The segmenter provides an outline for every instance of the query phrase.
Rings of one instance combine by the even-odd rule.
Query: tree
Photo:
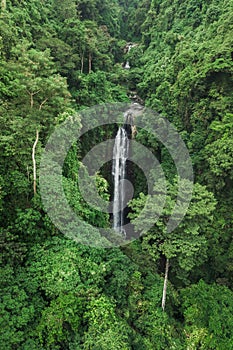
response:
[[[88,328],[84,335],[84,342],[83,349],[91,349],[99,350],[104,348],[113,350],[116,349],[122,349],[126,350],[130,349],[129,340],[130,328],[126,322],[122,320],[116,315],[114,305],[107,297],[101,296],[100,298],[96,298],[91,300],[88,304],[86,313],[84,315],[84,319],[88,324]]]
[[[136,229],[140,231],[142,235],[142,246],[150,255],[154,262],[158,262],[161,258],[166,258],[166,281],[168,276],[168,266],[172,266],[173,277],[183,280],[184,283],[189,273],[193,267],[201,265],[206,260],[207,241],[206,237],[212,217],[211,216],[215,208],[216,202],[212,193],[208,192],[205,187],[198,184],[194,184],[193,196],[185,218],[173,232],[168,233],[166,227],[167,221],[174,207],[177,193],[176,182],[168,184],[167,194],[162,193],[160,184],[158,183],[155,188],[155,193],[151,196],[147,196],[141,193],[139,198],[132,200],[130,206],[134,211],[128,215],[134,220],[144,207],[143,215],[139,221],[135,220],[136,225]],[[178,218],[182,212],[185,201],[185,194],[182,199],[179,193],[179,208],[175,214]],[[154,223],[156,215],[159,215],[161,206],[165,195],[166,195],[166,204],[156,223]],[[188,180],[182,179],[182,188],[188,190],[190,184]],[[154,226],[148,232],[144,232],[144,228],[149,221]],[[165,293],[166,285],[164,285],[163,307],[164,309],[166,295]],[[171,263],[168,265],[168,258]]]
[[[222,121],[213,121],[209,128],[213,131],[210,137],[213,141],[207,144],[205,150],[205,155],[210,167],[210,171],[215,175],[215,182],[216,180],[216,175],[220,179],[220,183],[224,183],[224,185],[228,187],[230,185],[230,181],[233,180],[232,166],[233,164],[232,160],[233,158],[233,143],[232,139],[233,135],[232,131],[233,129],[233,114],[226,114]]]
[[[218,350],[225,349],[232,349],[232,334],[231,329],[233,305],[232,304],[232,291],[224,286],[213,284],[207,284],[202,280],[197,284],[195,284],[181,291],[182,301],[182,310],[185,322],[186,346],[194,350],[198,346],[202,349],[214,349]]]
[[[2,113],[0,119],[2,137],[0,144],[1,152],[2,156],[0,164],[1,171],[9,180],[5,183],[8,195],[9,207],[11,202],[10,196],[14,202],[18,199],[19,207],[23,207],[28,200],[32,187],[30,183],[36,179],[32,180],[33,168],[31,151],[34,143],[36,133],[40,131],[40,139],[37,145],[37,152],[34,161],[39,157],[42,143],[46,141],[47,136],[57,122],[58,115],[66,110],[70,107],[70,95],[67,89],[66,80],[59,75],[55,73],[49,51],[41,52],[27,47],[27,45],[22,45],[15,48],[15,59],[8,62],[4,62],[2,70],[4,73],[4,78],[0,93],[3,102],[1,105]],[[9,208],[9,213],[13,210]]]

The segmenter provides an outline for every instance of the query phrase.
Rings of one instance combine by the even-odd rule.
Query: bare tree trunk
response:
[[[162,308],[164,312],[165,310],[166,297],[167,289],[168,276],[169,268],[169,259],[166,259],[165,275],[164,282],[163,292],[162,301]]]
[[[33,169],[33,184],[34,196],[36,193],[36,167],[35,152],[36,146],[38,142],[39,138],[39,133],[37,129],[36,131],[36,139],[33,145],[32,149],[32,153]]]
[[[6,8],[6,0],[1,0],[1,9],[3,12]]]
[[[89,74],[91,72],[92,68],[92,57],[90,52],[89,54]]]
[[[84,52],[81,57],[81,71],[80,69],[82,75],[83,72],[84,66]]]

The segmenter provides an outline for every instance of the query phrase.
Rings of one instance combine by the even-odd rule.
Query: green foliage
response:
[[[110,82],[107,78],[105,73],[100,71],[92,72],[87,75],[79,75],[78,80],[78,87],[77,91],[74,91],[73,94],[79,106],[93,106],[107,101],[110,102],[117,102],[117,101],[121,102],[128,101],[128,98],[125,91],[121,87]]]
[[[27,250],[26,244],[20,241],[19,236],[17,236],[13,234],[6,229],[2,228],[0,230],[0,248],[1,250],[0,265],[3,266],[7,264],[11,267],[15,265],[16,266],[21,263],[25,258]]]
[[[215,121],[210,125],[210,129],[214,131],[214,135],[212,137],[213,141],[209,143],[206,147],[206,159],[209,163],[211,172],[218,177],[221,177],[221,180],[233,179],[233,172],[232,174],[233,165],[232,161],[233,157],[233,114],[227,114],[222,121]],[[218,135],[218,138],[215,136]]]
[[[129,214],[130,218],[135,219],[135,223],[136,229],[145,234],[142,239],[142,245],[144,249],[148,251],[155,263],[162,255],[172,260],[174,265],[173,270],[176,271],[176,277],[183,279],[185,275],[184,271],[189,272],[195,266],[201,265],[206,258],[207,242],[206,236],[212,219],[211,215],[215,208],[216,202],[212,193],[208,192],[205,187],[198,184],[194,185],[192,200],[185,217],[176,229],[170,233],[167,232],[167,219],[171,216],[176,203],[177,189],[177,183],[175,180],[174,184],[167,184],[167,193],[162,193],[162,185],[158,182],[153,195],[147,196],[141,193],[139,197],[132,200],[130,206],[134,211]],[[182,198],[180,193],[177,211],[174,214],[174,221],[182,215],[186,199],[184,191]],[[181,180],[183,191],[189,189],[190,184],[188,180]],[[147,232],[142,231],[148,222],[153,227]],[[166,196],[166,203],[161,214],[161,206],[163,206],[164,196]],[[139,213],[140,215],[140,220],[136,220]]]
[[[214,349],[219,350],[228,349],[232,349],[232,340],[231,323],[233,306],[232,303],[232,291],[225,287],[214,284],[210,286],[201,280],[197,285],[193,285],[186,289],[182,290],[181,294],[182,296],[182,306],[185,322],[185,327],[184,331],[187,337],[186,344],[189,349],[196,349],[198,345],[200,349]]]
[[[133,347],[138,350],[143,348],[148,349],[157,348],[155,349],[173,348],[182,349],[181,343],[183,338],[179,339],[179,324],[174,322],[172,315],[164,314],[161,308],[161,292],[163,288],[163,280],[160,276],[153,274],[148,274],[144,280],[139,272],[135,272],[132,277],[130,288],[130,295],[129,299],[130,311],[130,318],[138,331],[133,343]],[[173,296],[170,291],[168,297],[170,303],[172,303]]]
[[[84,335],[84,345],[83,349],[93,349],[97,350],[104,349],[112,349],[110,350],[118,349],[122,349],[126,350],[130,349],[128,341],[128,334],[130,331],[130,327],[127,325],[128,324],[115,315],[114,304],[107,298],[104,295],[99,298],[95,298],[89,302],[86,313],[84,315],[84,319],[88,322],[89,326],[87,331]]]
[[[49,349],[59,348],[58,344],[62,342],[65,346],[74,343],[78,346],[80,340],[87,349],[91,347],[102,348],[129,348],[127,339],[131,331],[129,325],[116,313],[116,303],[113,297],[113,293],[108,297],[103,293],[103,289],[107,292],[114,291],[119,299],[118,305],[121,301],[118,294],[123,286],[127,288],[131,273],[136,267],[117,249],[108,253],[108,251],[82,246],[64,238],[54,238],[42,244],[35,244],[29,255],[26,270],[21,272],[21,279],[26,272],[27,292],[36,297],[40,295],[41,301],[44,300],[44,307],[40,306],[41,316],[38,323],[34,325],[33,333],[36,339],[40,340],[41,345]],[[122,262],[126,268],[122,272]],[[111,276],[111,271],[114,271],[114,276]],[[125,274],[124,278],[121,273]]]
[[[233,14],[231,1],[207,0],[150,0],[76,0],[22,1],[10,0],[1,2],[0,25],[0,212],[1,287],[0,298],[0,348],[25,350],[132,349],[222,350],[233,349],[232,328],[233,247],[232,234],[232,158],[233,154],[232,131],[232,18]],[[135,219],[135,225],[145,235],[126,247],[104,250],[83,246],[63,237],[43,210],[38,185],[36,195],[33,190],[32,148],[38,129],[39,137],[35,156],[38,169],[42,150],[54,128],[67,118],[76,118],[79,129],[90,117],[81,119],[76,110],[99,104],[103,105],[103,118],[109,111],[104,108],[104,102],[128,101],[135,93],[145,101],[145,105],[164,115],[175,124],[188,147],[194,166],[195,182],[192,200],[185,217],[175,231],[169,234],[165,228],[177,198],[176,170],[168,151],[156,138],[141,129],[137,130],[136,140],[148,148],[160,161],[167,180],[167,189],[158,181],[152,196],[147,196],[145,179],[139,169],[134,168],[135,197],[131,203],[131,220]],[[111,138],[116,131],[115,125],[95,129],[95,114],[91,116],[94,129],[72,146],[64,162],[62,182],[66,198],[76,215],[85,221],[76,228],[77,236],[92,238],[93,244],[102,239],[97,231],[84,223],[88,222],[94,226],[109,227],[109,215],[88,205],[80,193],[78,172],[81,168],[86,175],[87,192],[91,197],[94,186],[102,199],[109,200],[111,188],[102,175],[110,174],[109,164],[94,176],[88,176],[81,160],[90,149],[104,139]],[[165,313],[161,307],[165,259],[171,260]],[[179,197],[175,220],[182,214],[186,196]],[[54,213],[55,218],[65,211],[58,199]],[[66,221],[67,232],[73,232],[74,224],[68,217]],[[125,48],[128,41],[136,45],[126,54]],[[191,183],[182,179],[182,189],[188,189]],[[155,217],[163,206],[166,191],[165,207],[155,223]],[[60,133],[60,147],[68,136]],[[129,59],[131,69],[123,69],[123,65]],[[153,224],[148,233],[143,231],[148,223]],[[151,130],[146,114],[142,121]],[[139,222],[136,218],[144,207],[144,213]],[[51,165],[54,171],[58,165],[54,159]],[[51,174],[47,181],[54,180]]]
[[[29,287],[30,283],[28,278],[20,269],[16,275],[10,265],[6,265],[1,271],[1,316],[1,320],[0,345],[2,349],[10,350],[15,347],[20,348],[29,349],[28,344],[32,345],[32,349],[40,348],[37,339],[33,339],[33,328],[37,322],[37,318],[41,309],[44,304],[39,295],[33,295],[28,287]],[[21,347],[21,344],[25,344],[25,347]]]

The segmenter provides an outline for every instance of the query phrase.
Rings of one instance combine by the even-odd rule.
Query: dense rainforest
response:
[[[232,112],[233,94],[233,2],[229,0],[2,0],[0,18],[0,123],[1,127],[0,150],[0,237],[1,261],[0,346],[1,350],[75,350],[82,349],[105,350],[165,350],[176,349],[233,350],[233,215],[232,211],[233,191],[233,116]],[[192,199],[185,217],[179,226],[169,235],[165,229],[167,220],[175,203],[177,178],[176,169],[166,147],[143,129],[138,130],[134,138],[157,155],[166,176],[167,186],[166,205],[158,221],[140,238],[125,246],[108,249],[86,246],[65,237],[51,221],[43,206],[35,165],[39,166],[41,155],[51,132],[67,118],[93,106],[106,103],[130,102],[133,95],[140,96],[141,103],[167,118],[176,128],[187,146],[194,168],[194,183]],[[109,215],[97,212],[82,199],[77,174],[82,158],[92,145],[101,141],[104,134],[114,136],[115,128],[101,130],[97,128],[72,146],[66,157],[63,174],[64,191],[75,212],[91,224],[97,226],[110,225]],[[145,179],[139,170],[135,169],[134,183],[135,193],[130,205],[129,217],[134,218],[144,205],[147,197]],[[103,170],[97,174],[98,191],[105,199],[111,196],[111,185]],[[161,306],[165,273],[167,269],[168,275],[166,305]],[[148,208],[140,223],[142,227],[151,216]],[[127,43],[133,43],[131,50],[126,50]],[[123,68],[128,60],[131,69]]]

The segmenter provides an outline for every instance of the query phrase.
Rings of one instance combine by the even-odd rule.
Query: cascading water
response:
[[[128,44],[127,48],[127,52],[128,54],[133,46],[132,44]],[[130,69],[130,65],[128,59],[124,67],[126,69]]]
[[[124,209],[126,204],[125,201],[125,185],[124,180],[126,176],[126,161],[128,157],[129,149],[129,140],[127,135],[127,131],[122,127],[120,127],[116,136],[113,151],[113,158],[112,173],[114,181],[114,187],[113,210],[113,229],[117,232],[121,233],[122,235],[126,235],[126,234],[123,228],[124,224]]]
[[[114,185],[113,202],[113,229],[117,232],[121,234],[126,238],[126,234],[130,236],[130,223],[127,219],[127,212],[129,208],[127,208],[127,203],[133,196],[133,189],[132,185],[130,186],[130,172],[129,165],[127,161],[130,157],[130,140],[132,137],[132,133],[134,122],[134,117],[135,117],[141,114],[144,107],[138,103],[131,103],[130,108],[125,111],[124,116],[125,121],[123,127],[119,127],[115,140],[113,150],[113,155],[112,172]],[[127,232],[125,231],[124,226],[127,225]],[[129,180],[127,183],[126,180]]]

